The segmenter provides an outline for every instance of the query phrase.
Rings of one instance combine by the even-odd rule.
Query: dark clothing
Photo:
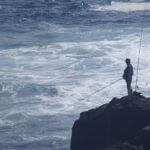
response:
[[[133,68],[131,64],[128,64],[125,70],[124,69],[123,79],[126,81],[127,85],[128,95],[132,95],[132,89],[131,85],[133,73]]]
[[[130,80],[126,80],[127,85],[128,95],[131,96],[132,94],[132,89],[131,85],[132,79]]]
[[[131,64],[129,64],[124,71],[123,78],[127,81],[128,81],[132,80],[133,70],[133,68]]]

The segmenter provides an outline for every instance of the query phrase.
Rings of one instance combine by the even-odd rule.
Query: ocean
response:
[[[130,57],[134,68],[134,75],[132,85],[134,90],[137,76],[138,78],[138,86],[137,90],[141,92],[146,96],[150,96],[150,65],[149,61],[150,55],[150,45],[149,41],[150,37],[150,2],[137,0],[129,1],[113,1],[99,0],[0,0],[0,150],[70,150],[71,131],[74,121],[79,118],[80,113],[108,102],[114,97],[121,97],[127,95],[126,84],[121,80],[101,91],[100,89],[121,78],[124,70],[126,66],[124,60]],[[139,56],[139,70],[137,75],[137,64]]]

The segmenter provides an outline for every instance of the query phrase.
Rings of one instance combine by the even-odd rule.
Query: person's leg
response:
[[[127,86],[128,96],[130,95],[130,88],[129,83],[130,82],[126,81],[127,82]]]
[[[127,82],[126,80],[127,84],[128,96],[132,96],[132,91],[131,84],[131,80],[128,80]]]
[[[133,93],[131,83],[132,83],[132,79],[131,78],[129,85],[130,83],[130,94],[132,97]]]

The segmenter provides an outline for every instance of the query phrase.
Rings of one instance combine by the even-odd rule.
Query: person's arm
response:
[[[126,79],[126,70],[125,68],[122,78],[123,76],[123,79]]]

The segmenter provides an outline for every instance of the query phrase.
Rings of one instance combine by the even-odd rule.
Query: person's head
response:
[[[127,65],[129,65],[131,61],[128,57],[125,61]]]

